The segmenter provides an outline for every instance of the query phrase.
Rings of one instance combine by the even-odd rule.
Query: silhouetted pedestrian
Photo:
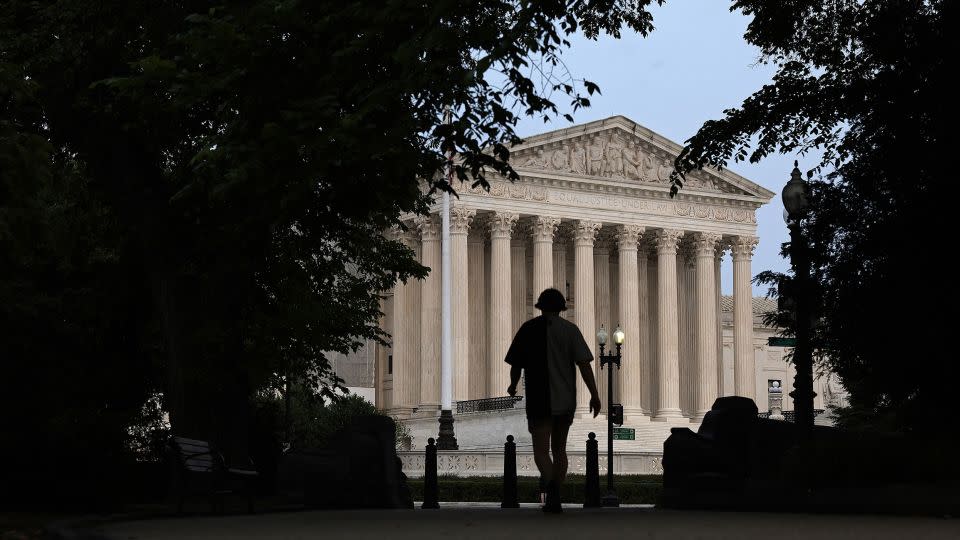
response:
[[[589,407],[595,418],[599,414],[601,405],[595,380],[590,363],[594,357],[576,324],[559,317],[559,313],[566,310],[565,298],[560,291],[550,288],[541,293],[535,306],[542,311],[541,315],[524,323],[517,332],[505,358],[505,362],[511,365],[509,395],[514,396],[519,379],[524,375],[527,424],[532,437],[535,462],[546,486],[546,500],[543,510],[547,512],[561,512],[560,489],[566,477],[568,462],[566,452],[566,441],[576,408],[576,372],[578,368],[591,395]]]

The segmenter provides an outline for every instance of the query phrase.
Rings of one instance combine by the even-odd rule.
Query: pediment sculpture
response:
[[[607,131],[518,150],[511,158],[516,168],[545,170],[578,175],[627,180],[667,185],[670,181],[670,175],[673,170],[673,157],[647,146],[638,139],[615,131]],[[709,174],[697,172],[687,175],[685,186],[704,191],[729,191]]]

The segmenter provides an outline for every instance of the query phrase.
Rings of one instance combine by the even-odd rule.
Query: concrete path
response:
[[[480,539],[507,538],[515,540],[570,538],[589,540],[602,538],[631,539],[758,539],[769,540],[853,538],[911,540],[934,539],[960,539],[960,520],[946,518],[717,512],[655,510],[648,507],[587,510],[573,506],[567,507],[563,515],[545,515],[537,508],[529,507],[511,510],[487,507],[449,505],[439,510],[392,510],[314,511],[209,517],[176,518],[118,522],[99,526],[95,536],[115,540],[192,539],[299,539],[328,538],[392,540],[409,538]]]

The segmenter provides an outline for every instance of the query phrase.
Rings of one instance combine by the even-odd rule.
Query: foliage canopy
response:
[[[804,154],[815,149],[823,151],[823,160],[808,167],[818,175],[810,183],[810,208],[801,230],[809,242],[817,286],[818,320],[813,333],[821,361],[839,375],[851,395],[851,404],[859,418],[900,430],[931,431],[955,423],[949,404],[957,371],[949,340],[957,324],[947,299],[956,297],[957,280],[937,272],[948,258],[940,235],[952,230],[957,189],[951,156],[956,148],[957,103],[952,81],[955,70],[957,3],[931,0],[805,0],[772,3],[759,0],[737,0],[731,8],[753,17],[744,38],[761,49],[762,60],[777,66],[774,79],[720,119],[706,122],[678,157],[674,189],[682,187],[682,174],[705,165],[724,166],[730,161],[757,161],[774,152]],[[787,292],[793,276],[764,273],[759,278]],[[789,321],[786,313],[780,313],[781,324]]]
[[[95,426],[117,439],[148,397],[161,392],[176,433],[214,439],[239,454],[247,442],[247,398],[288,375],[310,380],[329,397],[339,384],[323,352],[353,350],[367,340],[386,339],[377,326],[382,292],[396,282],[426,275],[410,249],[382,234],[405,214],[425,212],[435,189],[453,189],[438,177],[447,150],[458,152],[457,178],[485,186],[484,170],[514,178],[506,144],[518,141],[514,128],[521,115],[570,118],[556,96],[568,99],[571,110],[588,105],[596,84],[552,75],[573,31],[589,36],[652,31],[648,0],[455,2],[249,0],[238,2],[7,0],[0,11],[0,321],[10,334],[4,337],[3,399],[27,412],[7,433],[54,433],[40,457],[68,448]],[[451,126],[438,126],[445,106],[455,111]]]

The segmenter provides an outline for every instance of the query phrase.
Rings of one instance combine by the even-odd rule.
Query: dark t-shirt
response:
[[[576,367],[578,363],[589,362],[594,358],[577,325],[555,315],[542,315],[524,323],[518,331],[505,357],[505,362],[524,369],[526,412],[528,418],[541,418],[546,416],[572,414],[576,406]]]

